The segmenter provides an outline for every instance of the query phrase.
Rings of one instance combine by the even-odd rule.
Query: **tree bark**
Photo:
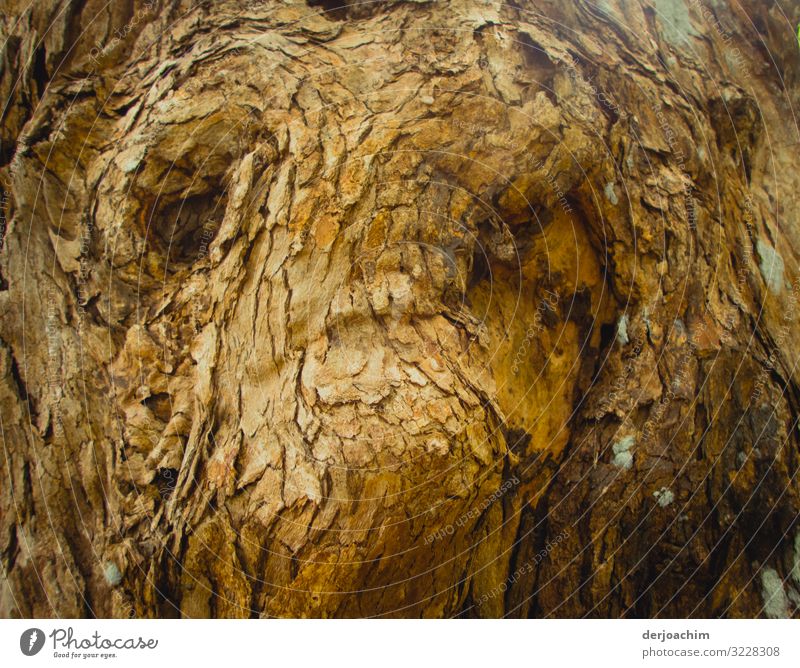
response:
[[[1,24],[3,247],[0,257],[1,614],[5,616],[283,616],[786,617],[800,611],[798,293],[797,144],[798,2],[700,0],[483,2],[226,2],[42,0],[10,3]]]

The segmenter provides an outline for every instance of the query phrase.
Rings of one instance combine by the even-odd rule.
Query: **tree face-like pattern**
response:
[[[0,402],[3,418],[2,556],[5,576],[0,607],[3,615],[120,616],[788,616],[800,605],[797,391],[795,362],[798,230],[790,202],[798,179],[792,164],[797,48],[789,16],[751,4],[720,17],[704,3],[606,3],[602,11],[579,3],[368,3],[330,12],[301,3],[138,4],[101,13],[86,7],[65,15],[46,1],[5,25],[3,167],[8,219],[0,265]]]

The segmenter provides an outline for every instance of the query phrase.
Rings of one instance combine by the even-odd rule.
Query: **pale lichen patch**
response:
[[[615,466],[626,470],[631,468],[633,460],[633,456],[630,451],[635,442],[635,438],[629,435],[621,439],[612,446],[613,457],[612,462]]]
[[[103,569],[103,575],[108,584],[112,586],[116,586],[122,581],[122,575],[115,563],[109,561],[104,564]]]
[[[662,487],[661,489],[654,492],[653,495],[655,498],[657,503],[660,507],[664,508],[670,505],[674,500],[674,493],[670,489],[666,487]]]
[[[623,314],[619,319],[617,329],[617,338],[621,345],[626,345],[630,342],[628,331],[628,325],[629,319],[627,314]]]
[[[783,582],[779,574],[773,568],[765,568],[761,573],[762,596],[764,601],[763,611],[766,616],[773,619],[789,617],[788,600],[783,586]]]
[[[610,202],[614,205],[618,205],[618,198],[614,189],[614,182],[608,182],[605,186],[604,191],[606,196]]]

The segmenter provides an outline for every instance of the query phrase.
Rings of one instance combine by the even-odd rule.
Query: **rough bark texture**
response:
[[[0,391],[2,454],[0,529],[3,574],[0,613],[6,616],[792,616],[800,610],[798,295],[800,291],[797,148],[798,5],[794,2],[688,0],[485,2],[372,2],[337,10],[338,2],[112,2],[89,0],[7,0],[1,23],[3,247],[0,257]]]

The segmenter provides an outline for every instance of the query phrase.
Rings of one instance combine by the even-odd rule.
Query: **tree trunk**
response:
[[[3,247],[0,263],[0,339],[2,616],[667,616],[797,616],[800,606],[798,295],[800,291],[797,148],[798,3],[700,0],[373,2],[338,8],[339,2],[232,2],[12,0],[1,25]]]

